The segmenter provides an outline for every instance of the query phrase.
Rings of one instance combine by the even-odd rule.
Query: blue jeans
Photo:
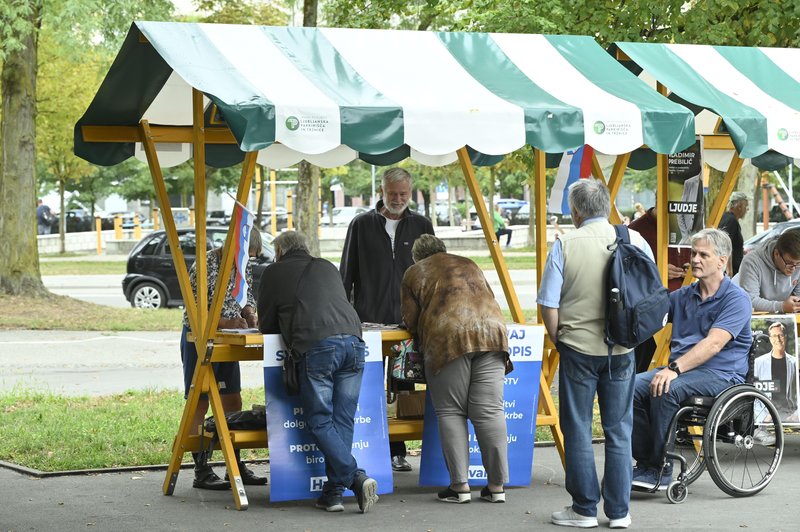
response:
[[[602,426],[605,436],[605,461],[602,494],[604,501],[604,514],[612,520],[628,515],[632,474],[631,458],[632,400],[634,387],[635,363],[633,352],[611,357],[585,355],[559,342],[557,347],[561,357],[559,373],[559,400],[560,422],[564,437],[566,470],[566,489],[572,497],[572,509],[582,516],[596,517],[601,494],[601,489],[598,481],[592,445],[592,423],[594,399],[597,394]]]
[[[735,383],[708,369],[698,368],[686,372],[671,381],[668,393],[657,397],[651,397],[649,386],[655,374],[663,368],[659,368],[636,375],[633,405],[634,415],[632,442],[632,456],[640,464],[655,468],[661,468],[668,427],[683,401],[694,395],[703,396],[714,396]],[[671,473],[671,464],[668,464],[666,473]]]
[[[365,361],[366,344],[357,337],[350,335],[333,335],[319,342],[304,355],[300,365],[300,397],[303,407],[305,421],[315,443],[324,456],[327,479],[323,487],[323,494],[340,494],[352,485],[355,477],[360,470],[352,453],[354,422]]]

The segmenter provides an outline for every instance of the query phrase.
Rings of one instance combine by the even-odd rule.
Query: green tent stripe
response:
[[[314,28],[264,27],[261,28],[298,70],[340,107],[342,143],[362,153],[385,153],[403,144],[404,132],[402,107],[381,93],[365,81],[339,53],[322,33]]]
[[[728,61],[731,65],[748,78],[765,93],[779,101],[796,110],[800,111],[800,83],[783,70],[758,48],[716,46],[713,48]]]
[[[617,43],[620,49],[634,61],[682,98],[694,104],[711,110],[722,117],[734,143],[741,156],[746,158],[759,155],[768,149],[767,139],[766,118],[756,110],[728,96],[717,89],[682,60],[661,44]]]
[[[695,142],[694,115],[685,108],[664,98],[645,84],[629,71],[618,64],[607,52],[597,45],[591,37],[562,35],[547,35],[546,38],[561,55],[594,84],[609,93],[634,104],[641,110],[644,142],[655,151],[661,153],[674,153],[683,149]]]
[[[557,99],[534,83],[512,62],[487,33],[452,33],[438,32],[438,37],[453,56],[475,79],[496,95],[520,107],[524,110],[527,143],[547,151],[561,152],[582,144],[584,136],[582,111]]]
[[[142,22],[137,25],[168,64],[177,70],[188,84],[208,95],[220,107],[232,132],[244,151],[253,151],[267,147],[275,142],[275,115],[273,103],[248,81],[208,39],[198,24],[176,24],[156,22]],[[202,62],[187,61],[187,57],[202,57]],[[192,50],[186,50],[185,42],[192,42]],[[220,73],[217,75],[209,75],[210,71]]]

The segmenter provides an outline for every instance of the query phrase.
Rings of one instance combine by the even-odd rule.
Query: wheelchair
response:
[[[666,488],[667,499],[675,505],[684,502],[688,496],[688,487],[707,469],[714,483],[727,494],[734,497],[747,497],[759,493],[770,483],[778,468],[783,454],[784,436],[779,413],[769,398],[752,384],[740,384],[728,388],[715,397],[692,396],[683,402],[671,422],[665,447],[665,454],[659,478],[672,460],[679,462],[680,473]],[[655,492],[661,487],[657,485],[650,489],[638,489],[635,491]],[[748,382],[752,382],[752,375],[748,375]]]

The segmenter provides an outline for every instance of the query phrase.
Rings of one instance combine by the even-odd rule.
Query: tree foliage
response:
[[[194,5],[198,11],[208,14],[202,17],[202,22],[214,23],[237,24],[272,25],[283,25],[287,23],[288,17],[287,11],[276,2],[252,0],[195,0]]]

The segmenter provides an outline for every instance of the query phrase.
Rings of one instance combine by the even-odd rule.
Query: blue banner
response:
[[[270,502],[316,498],[321,494],[322,486],[326,479],[324,457],[317,448],[305,426],[302,408],[299,397],[287,397],[282,378],[282,367],[285,351],[280,335],[264,335],[264,375],[267,417],[268,442],[270,454]],[[393,489],[385,399],[381,336],[380,332],[364,332],[364,340],[367,345],[367,356],[355,420],[353,444],[353,454],[359,466],[378,482],[378,494],[391,493]],[[353,495],[349,489],[344,495]]]
[[[529,486],[531,480],[536,423],[544,334],[544,326],[507,325],[509,353],[514,366],[513,372],[505,376],[504,393],[504,407],[507,426],[509,476],[508,486]],[[421,486],[445,486],[450,484],[450,477],[444,461],[436,416],[429,393],[427,392],[424,418],[422,451],[419,482]],[[470,456],[468,474],[468,481],[471,486],[482,486],[487,484],[486,472],[483,466],[479,447],[472,423],[468,422]]]

